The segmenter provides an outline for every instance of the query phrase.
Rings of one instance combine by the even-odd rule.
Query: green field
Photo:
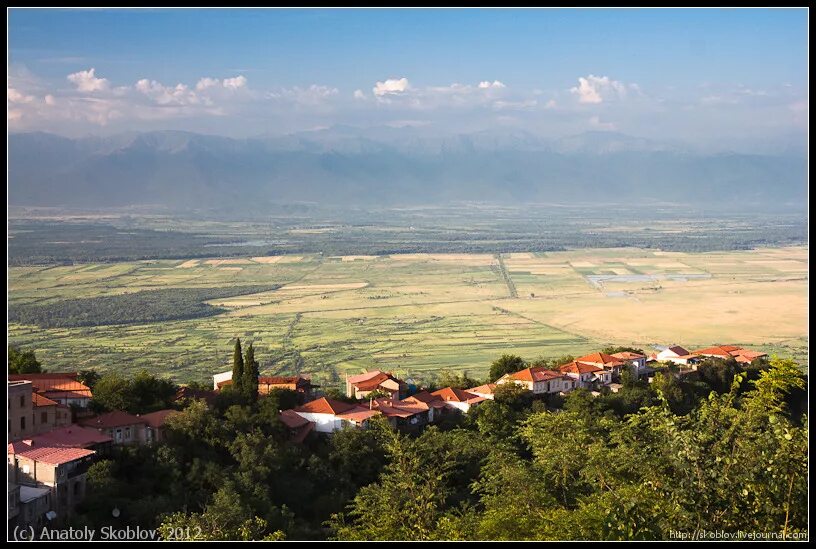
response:
[[[257,258],[158,260],[64,266],[10,267],[9,305],[50,303],[156,289],[282,285],[279,289],[208,301],[227,311],[214,316],[156,323],[45,329],[34,325],[9,324],[9,342],[33,349],[46,368],[56,370],[92,368],[130,372],[143,368],[169,375],[178,381],[204,380],[228,365],[233,337],[254,342],[264,372],[309,372],[317,384],[337,386],[345,374],[376,367],[423,381],[444,370],[466,370],[473,376],[484,376],[490,362],[505,351],[531,359],[581,353],[614,343],[641,346],[680,344],[690,348],[718,343],[743,344],[805,361],[807,353],[807,247],[787,247],[744,251],[689,253],[624,248],[586,249],[562,252],[495,254],[417,254],[329,257],[308,254]]]

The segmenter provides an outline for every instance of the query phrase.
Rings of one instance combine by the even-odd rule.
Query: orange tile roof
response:
[[[611,356],[621,359],[630,360],[642,358],[646,358],[646,356],[644,355],[628,351],[622,351],[624,352],[614,353]]]
[[[733,356],[733,357],[742,356],[748,358],[757,358],[768,355],[765,353],[757,352],[748,350],[741,347],[730,345],[724,346],[715,346],[696,351],[695,354],[702,355],[713,355],[727,358]]]
[[[422,391],[397,402],[401,403],[405,403],[412,406],[418,406],[425,409],[433,408],[440,409],[445,407],[444,401],[437,395],[434,395],[426,391]]]
[[[592,363],[612,366],[619,365],[623,365],[619,358],[614,356],[599,352],[595,352],[575,359],[575,362]]]
[[[381,412],[377,410],[373,410],[362,406],[358,406],[351,410],[338,414],[337,417],[344,420],[355,422],[361,422],[381,414]]]
[[[300,407],[293,409],[297,412],[316,413],[338,415],[353,409],[358,405],[351,404],[323,397],[307,403]]]
[[[521,381],[526,381],[541,382],[562,377],[561,373],[554,371],[542,366],[537,367],[532,367],[510,374],[510,378]]]
[[[474,394],[493,394],[495,391],[496,384],[492,383],[487,384],[483,385],[469,389],[467,391]]]
[[[563,365],[559,367],[559,371],[565,373],[575,373],[579,374],[599,372],[600,371],[604,371],[603,368],[591,364],[575,361],[568,363]]]
[[[473,403],[485,400],[484,398],[473,394],[463,390],[450,387],[447,387],[433,392],[430,394],[438,396],[447,402],[460,402]]]
[[[374,370],[353,376],[349,376],[347,379],[348,383],[354,384],[366,381],[384,373],[378,370]]]
[[[123,411],[113,411],[85,419],[79,421],[80,425],[93,428],[111,428],[139,424],[146,424],[147,422],[142,418]]]

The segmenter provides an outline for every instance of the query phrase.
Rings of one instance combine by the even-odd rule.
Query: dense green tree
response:
[[[361,488],[350,505],[347,514],[340,513],[333,515],[327,524],[333,529],[335,539],[349,541],[376,540],[430,540],[434,537],[446,497],[444,482],[449,466],[435,456],[424,453],[414,441],[390,429],[387,425],[377,425],[382,434],[389,461],[379,481]]]
[[[244,375],[244,360],[241,345],[240,338],[236,338],[233,355],[232,380],[231,389],[237,393],[243,395],[244,393],[243,389]]]
[[[33,350],[28,350],[22,351],[16,346],[8,345],[8,368],[9,374],[21,374],[42,373],[41,363],[37,360]]]
[[[489,376],[491,381],[495,381],[506,374],[522,370],[527,367],[525,361],[517,355],[503,354],[490,365]]]
[[[78,372],[77,379],[82,383],[92,389],[94,388],[97,382],[102,376],[96,370],[90,369],[83,369]]]
[[[258,393],[258,387],[259,365],[255,358],[254,351],[254,347],[251,342],[246,350],[243,365],[242,381],[240,389],[249,403],[257,401]]]

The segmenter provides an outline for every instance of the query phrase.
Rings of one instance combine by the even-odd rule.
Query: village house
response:
[[[35,392],[32,382],[26,380],[8,381],[8,440],[15,440],[39,434],[71,423],[71,414],[70,409]]]
[[[490,383],[483,385],[465,390],[469,393],[488,399],[493,400],[495,395],[494,392],[497,385],[494,383]]]
[[[260,376],[258,379],[258,389],[259,395],[266,395],[274,390],[281,389],[290,390],[301,394],[304,401],[310,400],[315,386],[311,383],[310,379],[301,375],[295,376]]]
[[[626,365],[626,361],[623,360],[614,356],[599,352],[595,352],[575,359],[574,362],[578,362],[593,365],[611,372],[614,377],[620,375],[620,369]]]
[[[9,442],[8,449],[9,454],[18,453],[39,447],[91,449],[100,454],[106,454],[112,445],[112,438],[93,429],[73,424],[63,427],[25,439]]]
[[[681,365],[690,365],[698,361],[699,357],[680,346],[674,345],[664,349],[655,355],[655,359],[660,362],[670,362]]]
[[[500,385],[506,383],[514,383],[522,386],[537,395],[544,394],[566,392],[570,390],[574,387],[574,382],[570,377],[561,372],[549,369],[540,365],[539,367],[532,367],[505,375],[500,378],[496,381],[496,385]]]
[[[145,428],[143,440],[147,444],[151,444],[161,442],[164,438],[164,434],[165,422],[167,417],[180,412],[170,409],[166,409],[138,416],[145,422]]]
[[[352,376],[346,376],[346,396],[352,398],[363,400],[372,392],[385,393],[389,393],[391,398],[398,400],[407,392],[407,384],[393,376],[391,373],[375,370]]]
[[[447,413],[448,405],[440,396],[426,391],[422,391],[401,400],[396,400],[385,397],[372,400],[373,408],[381,412],[388,420],[392,427],[399,428],[418,428],[437,421]]]
[[[724,359],[733,359],[742,365],[750,364],[755,360],[768,357],[766,353],[751,351],[738,346],[729,345],[711,347],[696,351],[693,354],[703,357],[708,357]]]
[[[293,410],[282,410],[279,415],[279,419],[288,430],[290,435],[290,440],[299,444],[305,440],[309,433],[313,431],[315,427],[315,423],[306,419]]]
[[[30,381],[33,387],[33,392],[38,394],[65,407],[75,407],[81,409],[87,409],[92,398],[92,393],[90,388],[78,381],[79,373],[47,373],[25,374],[12,374],[8,376],[8,381]]]
[[[114,445],[124,444],[126,445],[133,444],[143,444],[145,441],[147,422],[141,417],[122,411],[114,411],[81,420],[78,423],[82,426],[92,428],[112,438]]]
[[[282,389],[294,391],[302,395],[304,401],[310,400],[314,387],[309,378],[301,375],[295,376],[258,376],[258,395],[267,395],[271,392],[277,389]],[[232,383],[232,370],[213,375],[213,389],[217,391]]]
[[[597,384],[608,385],[611,381],[612,370],[606,370],[596,365],[575,361],[559,366],[558,371],[567,376],[573,379],[575,388],[590,388]]]
[[[316,432],[329,433],[348,427],[366,427],[369,419],[381,413],[366,406],[343,402],[328,398],[322,397],[292,410],[305,419],[314,423]]]
[[[628,351],[623,351],[625,352],[613,353],[611,356],[629,364],[630,364],[632,373],[635,378],[639,378],[640,377],[648,372],[646,355]]]
[[[23,495],[23,486],[37,488],[48,488],[50,492],[50,506],[57,516],[69,516],[75,506],[85,496],[87,469],[96,453],[91,449],[40,446],[28,448],[19,447],[12,452],[11,447],[8,456],[8,462],[13,470],[13,476],[8,480],[20,486],[20,499]],[[37,495],[27,491],[30,496]]]
[[[468,392],[464,390],[447,387],[433,392],[430,394],[437,397],[444,402],[447,407],[466,413],[474,406],[486,400],[485,398]]]

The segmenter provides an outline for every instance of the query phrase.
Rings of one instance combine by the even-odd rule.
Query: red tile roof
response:
[[[357,405],[347,403],[323,397],[307,403],[304,405],[294,409],[296,412],[315,413],[337,415],[355,408]]]
[[[53,465],[58,465],[81,459],[95,454],[95,451],[81,448],[47,447],[41,447],[17,453],[16,455],[29,459]]]
[[[59,403],[56,402],[41,395],[36,393],[32,393],[32,402],[34,407],[59,406]]]
[[[166,409],[138,416],[151,427],[155,428],[159,428],[163,426],[168,416],[179,413],[177,410],[170,409]]]
[[[684,348],[680,346],[671,346],[666,349],[672,352],[679,357],[686,357],[693,356],[689,351]]]
[[[111,428],[139,424],[146,424],[147,422],[142,418],[123,411],[114,411],[78,421],[82,425],[88,427],[100,429],[105,428]]]
[[[95,429],[83,427],[79,425],[74,424],[63,427],[20,441],[10,443],[9,448],[9,453],[14,453],[18,449],[29,449],[37,447],[57,447],[88,448],[100,444],[108,443],[112,441],[111,437],[100,433]]]
[[[280,421],[290,429],[295,429],[300,428],[312,422],[304,418],[292,410],[284,410],[280,412],[279,417]]]

